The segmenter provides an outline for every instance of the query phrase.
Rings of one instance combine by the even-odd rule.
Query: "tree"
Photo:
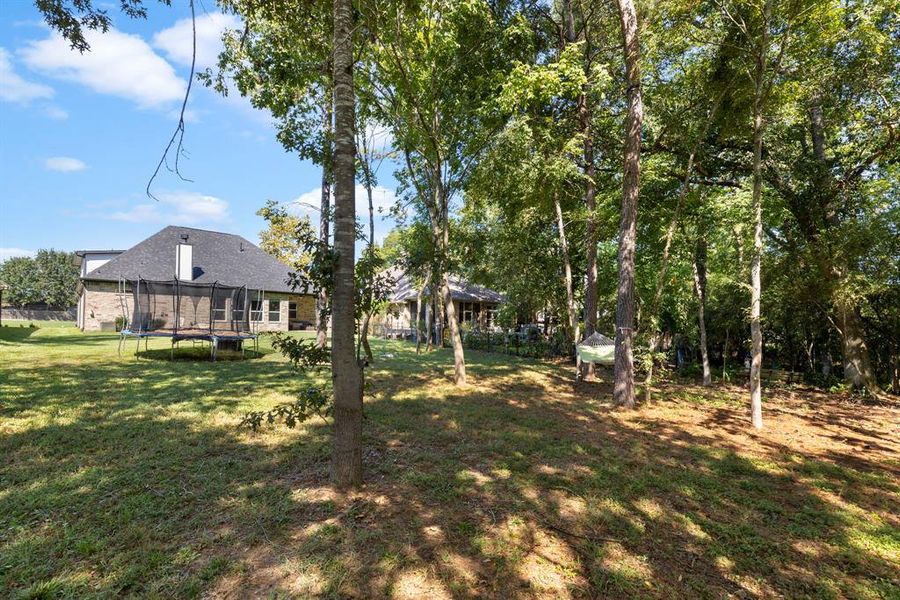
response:
[[[285,208],[274,201],[270,200],[256,214],[266,220],[268,224],[268,228],[260,232],[260,247],[266,252],[297,271],[302,271],[309,263],[310,257],[299,241],[308,238],[313,226],[308,217],[299,217],[288,212]]]
[[[67,309],[77,304],[78,298],[76,292],[79,280],[79,272],[74,260],[74,254],[50,249],[40,249],[34,257],[13,257],[0,264],[0,278],[6,285],[5,299],[14,306],[43,303],[53,309]]]
[[[219,58],[217,71],[208,70],[200,75],[201,81],[225,96],[229,93],[231,81],[239,94],[249,98],[255,107],[267,110],[276,118],[277,137],[286,150],[296,152],[301,159],[308,159],[321,167],[321,189],[319,207],[313,206],[319,213],[319,242],[325,248],[330,242],[333,136],[333,88],[331,68],[332,22],[329,5],[321,3],[301,3],[288,6],[276,3],[260,3],[249,0],[233,0],[227,3],[228,9],[239,14],[246,25],[243,31],[226,31],[223,36],[224,48]],[[317,290],[316,330],[318,346],[325,346],[329,311],[327,290],[323,287]]]
[[[435,269],[432,279],[440,288],[454,352],[454,376],[457,385],[466,384],[465,359],[457,317],[450,293],[450,220],[452,200],[462,189],[477,159],[488,145],[495,130],[492,115],[483,108],[493,92],[496,73],[509,67],[509,50],[527,30],[527,25],[514,19],[507,22],[484,1],[459,3],[443,0],[429,3],[374,3],[363,7],[369,29],[374,38],[370,77],[379,105],[379,117],[390,129],[405,167],[398,175],[430,224],[435,258]]]
[[[711,375],[707,342],[706,318],[705,314],[707,290],[707,243],[705,234],[701,232],[698,237],[693,255],[692,268],[694,288],[698,304],[698,321],[701,357],[703,373],[703,386],[711,386]]]
[[[584,202],[587,213],[585,239],[587,260],[584,305],[585,335],[589,336],[595,332],[597,325],[597,248],[596,213],[596,168],[594,152],[594,133],[592,125],[592,100],[590,92],[593,83],[591,75],[599,71],[594,68],[595,53],[593,47],[591,21],[584,14],[579,28],[582,37],[584,82],[577,100],[578,122],[578,129],[582,138],[583,150],[582,161],[585,184]],[[563,39],[567,45],[574,44],[578,38],[576,31],[575,18],[571,0],[562,0]],[[593,363],[584,363],[584,376],[592,375]]]
[[[0,264],[0,280],[5,284],[4,299],[11,305],[20,307],[42,301],[41,284],[34,259],[30,257],[12,257]]]
[[[41,301],[47,304],[50,308],[66,309],[76,305],[78,301],[76,292],[79,280],[79,272],[72,253],[42,249],[37,252],[34,259],[34,266],[37,273],[39,290]]]
[[[625,125],[623,180],[623,194],[619,238],[619,284],[617,294],[614,402],[618,405],[630,408],[635,406],[632,345],[633,339],[634,311],[634,258],[636,239],[636,218],[640,181],[640,155],[643,114],[643,104],[641,88],[640,55],[637,14],[632,0],[617,0],[621,23],[626,74],[628,109]]]
[[[355,141],[355,101],[353,74],[353,34],[354,26],[352,0],[333,0],[333,10],[334,160],[333,164],[335,224],[334,233],[334,266],[332,348],[332,376],[334,391],[334,441],[332,459],[332,475],[335,485],[344,488],[358,487],[362,482],[363,370],[355,355],[355,295],[354,272],[356,228],[355,213],[356,146]]]

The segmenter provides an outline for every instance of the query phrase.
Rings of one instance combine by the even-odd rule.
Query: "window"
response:
[[[474,314],[474,307],[473,303],[467,302],[460,302],[458,310],[459,310],[458,319],[460,323],[472,323]]]
[[[251,300],[250,307],[250,320],[258,322],[262,320],[262,300]]]
[[[289,320],[296,320],[297,318],[297,303],[295,302],[289,302]]]
[[[213,297],[213,304],[212,319],[215,321],[224,321],[226,318],[226,297]]]
[[[485,311],[485,324],[486,328],[492,328],[495,326],[497,317],[497,310],[496,306],[490,306]]]
[[[271,298],[268,302],[268,318],[269,322],[280,322],[280,300],[271,300]]]

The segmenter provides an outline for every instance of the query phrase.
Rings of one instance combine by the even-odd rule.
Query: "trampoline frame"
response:
[[[146,352],[148,350],[149,338],[171,338],[170,360],[174,360],[174,351],[178,343],[184,341],[210,342],[210,359],[214,362],[217,358],[219,342],[224,340],[240,342],[242,358],[246,358],[245,340],[253,340],[255,353],[259,353],[259,331],[238,332],[231,330],[215,329],[213,315],[215,308],[213,300],[215,292],[219,285],[217,281],[210,284],[189,284],[198,287],[208,287],[210,303],[210,323],[208,329],[197,327],[178,328],[182,282],[176,277],[171,281],[155,281],[154,283],[173,285],[174,328],[169,329],[160,329],[148,331],[130,329],[131,321],[129,314],[127,300],[122,302],[123,316],[125,325],[121,331],[117,352],[120,357],[127,338],[136,337],[135,358],[139,357],[140,344],[143,338]],[[250,290],[246,286],[221,286],[244,290],[244,306],[242,310],[247,316],[247,323],[251,327],[254,322],[249,320],[251,309]],[[133,292],[135,298],[139,298],[141,293],[141,281],[148,282],[142,278],[132,281],[134,285]],[[119,292],[126,299],[125,279],[121,279]],[[262,290],[255,290],[258,302],[262,304],[263,296]],[[134,311],[140,310],[137,303]]]

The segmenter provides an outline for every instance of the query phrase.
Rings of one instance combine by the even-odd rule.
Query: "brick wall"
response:
[[[117,292],[117,283],[105,282],[85,281],[84,285],[82,303],[79,309],[83,311],[82,331],[115,330],[115,320],[123,315],[121,302]],[[129,307],[131,302],[129,297]]]
[[[85,281],[82,299],[79,306],[82,311],[83,321],[82,330],[87,331],[114,330],[116,319],[123,315],[120,298],[117,293],[117,283],[108,282]],[[298,311],[297,320],[315,322],[315,300],[313,296],[273,293],[264,293],[263,300],[262,321],[250,323],[260,331],[287,331],[289,327],[289,302],[296,302]],[[279,304],[279,321],[269,321],[269,300],[277,300]],[[198,310],[207,315],[209,308],[208,299],[201,299]],[[129,293],[126,298],[129,311],[133,309],[133,296]],[[187,326],[183,322],[181,326]]]
[[[302,321],[306,321],[314,324],[316,320],[316,304],[315,297],[307,295],[305,296],[291,296],[290,301],[296,302],[297,306],[297,315],[296,320]]]

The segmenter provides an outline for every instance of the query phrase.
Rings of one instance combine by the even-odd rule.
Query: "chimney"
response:
[[[182,281],[193,281],[192,245],[181,243],[176,246],[176,277]]]

